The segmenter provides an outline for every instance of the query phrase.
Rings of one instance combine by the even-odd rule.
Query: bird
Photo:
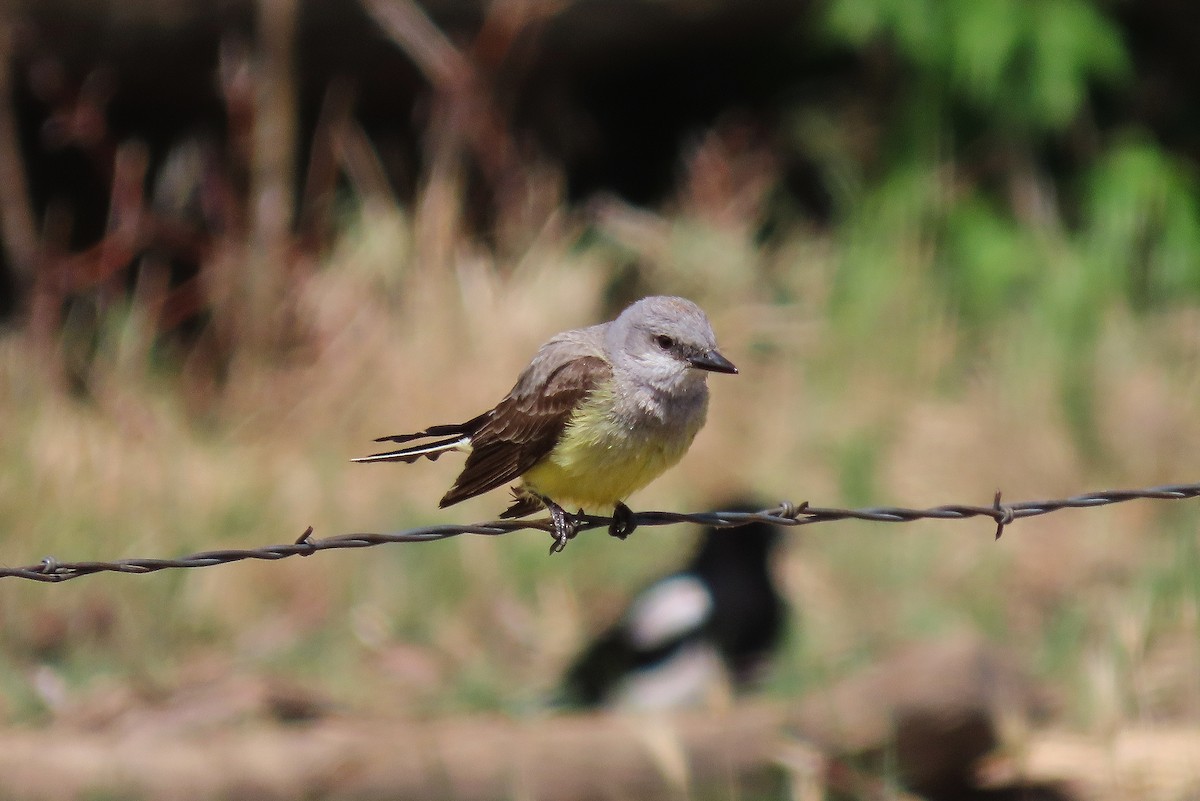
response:
[[[523,517],[545,507],[550,513],[554,539],[550,553],[560,552],[578,529],[579,516],[566,513],[565,507],[613,510],[610,533],[623,539],[634,529],[633,514],[623,501],[680,460],[705,422],[708,400],[707,373],[737,374],[738,368],[720,353],[711,324],[701,307],[683,297],[649,296],[630,304],[611,322],[561,332],[542,345],[506,396],[490,409],[462,423],[433,425],[417,432],[379,437],[375,442],[393,442],[406,447],[355,458],[355,462],[414,462],[423,457],[433,460],[450,451],[466,452],[465,466],[438,504],[442,509],[519,479],[511,504],[500,516],[506,519]]]
[[[782,539],[780,527],[766,523],[756,522],[734,528],[707,528],[698,549],[688,565],[652,583],[636,595],[618,621],[582,650],[566,670],[557,698],[559,705],[590,708],[602,706],[644,709],[673,708],[701,703],[715,687],[727,686],[739,692],[752,688],[760,680],[771,655],[783,638],[788,606],[773,583],[770,560]]]

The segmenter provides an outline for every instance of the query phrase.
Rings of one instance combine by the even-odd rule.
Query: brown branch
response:
[[[20,286],[26,290],[32,286],[35,276],[38,238],[26,174],[17,132],[16,117],[12,94],[13,25],[6,13],[0,10],[0,235],[8,262]]]
[[[450,41],[422,9],[413,0],[362,0],[363,5],[379,26],[399,48],[405,52],[429,82],[441,92],[452,92],[471,81],[474,70],[470,62]]]
[[[515,797],[564,801],[625,798],[781,797],[780,782],[812,790],[806,797],[826,797],[831,789],[858,798],[906,798],[894,789],[896,779],[931,798],[1158,799],[1191,797],[1200,782],[1193,757],[1200,745],[1200,732],[1163,729],[1122,733],[1125,749],[1097,739],[1028,729],[1035,715],[1029,682],[993,649],[969,638],[909,648],[861,673],[795,702],[739,704],[722,711],[645,715],[621,714],[537,715],[519,720],[496,716],[419,721],[346,714],[287,725],[244,716],[272,711],[264,692],[247,700],[244,683],[203,695],[203,711],[184,696],[174,708],[170,699],[133,711],[127,719],[0,732],[0,769],[6,797],[37,801],[107,796],[162,801],[204,801],[239,797],[482,801]],[[1007,757],[995,755],[1002,731],[1019,733]]]

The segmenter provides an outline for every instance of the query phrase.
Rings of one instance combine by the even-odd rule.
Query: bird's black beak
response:
[[[701,354],[689,357],[688,361],[692,367],[708,371],[729,374],[737,374],[738,370],[736,366],[714,349]]]

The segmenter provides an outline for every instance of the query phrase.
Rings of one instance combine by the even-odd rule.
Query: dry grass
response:
[[[714,379],[710,422],[681,466],[632,499],[638,508],[704,509],[743,493],[824,504],[986,502],[998,486],[1010,500],[1193,479],[1200,428],[1196,315],[1187,311],[1136,321],[1114,311],[1103,334],[1093,376],[1101,458],[1081,448],[1066,420],[1055,374],[1061,365],[1023,320],[970,348],[915,277],[866,328],[847,335],[845,321],[828,311],[835,262],[830,245],[798,238],[766,252],[738,227],[644,216],[613,206],[598,215],[605,242],[579,248],[579,221],[557,209],[529,229],[525,247],[506,259],[458,246],[451,272],[424,272],[413,223],[392,213],[366,217],[350,228],[326,263],[293,288],[307,333],[303,354],[282,364],[235,359],[226,386],[198,393],[137,358],[137,315],[114,319],[83,400],[40,378],[40,356],[14,331],[0,339],[0,461],[0,561],[176,554],[201,548],[289,541],[311,523],[321,534],[490,518],[505,502],[500,492],[439,513],[435,503],[458,465],[350,465],[374,436],[471,415],[500,396],[540,342],[555,331],[605,318],[615,253],[634,253],[654,291],[687,293],[706,307],[741,376]],[[10,580],[0,585],[0,710],[10,721],[60,715],[127,687],[144,700],[214,672],[264,673],[298,682],[339,703],[428,715],[446,709],[527,709],[552,687],[560,668],[587,634],[610,620],[633,587],[684,558],[691,532],[655,529],[625,542],[585,536],[552,560],[537,534],[380,548],[279,563],[249,564],[146,577],[103,576],[51,587]],[[779,570],[797,614],[795,632],[771,680],[777,694],[820,686],[898,642],[969,629],[1009,645],[1059,692],[1059,715],[1072,725],[1104,729],[1147,720],[1200,720],[1200,543],[1195,506],[1142,503],[1021,521],[997,544],[984,522],[811,527],[795,534]]]

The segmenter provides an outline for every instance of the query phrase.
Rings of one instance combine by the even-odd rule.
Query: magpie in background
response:
[[[707,528],[694,557],[685,568],[653,582],[636,596],[620,620],[588,646],[577,658],[564,676],[560,699],[564,705],[582,707],[610,706],[643,709],[663,709],[697,705],[712,697],[713,690],[742,691],[752,688],[782,637],[786,614],[786,605],[774,585],[770,568],[771,555],[782,538],[780,527],[755,522],[738,528]],[[732,508],[754,511],[744,503]]]

